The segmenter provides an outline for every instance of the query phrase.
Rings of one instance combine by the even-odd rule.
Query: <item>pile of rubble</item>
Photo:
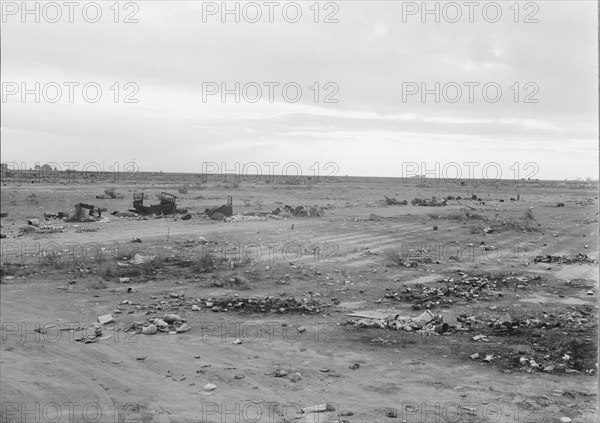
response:
[[[457,328],[457,317],[451,312],[445,312],[439,315],[434,315],[431,311],[427,310],[417,317],[403,316],[396,314],[392,314],[386,317],[369,317],[368,314],[363,314],[365,317],[355,320],[350,319],[344,324],[365,328],[377,328],[419,333],[436,334],[440,334],[448,332],[450,328]],[[348,316],[354,316],[361,317],[361,313],[353,313]]]
[[[130,305],[134,306],[136,310],[146,310],[146,314],[151,314],[157,311],[187,309],[193,311],[200,311],[207,308],[215,312],[227,312],[230,310],[252,313],[298,313],[313,314],[320,313],[323,307],[331,306],[328,303],[322,304],[308,295],[299,300],[293,297],[285,298],[278,298],[273,296],[261,297],[241,298],[237,296],[226,298],[196,298],[186,297],[185,294],[181,293],[171,293],[164,299],[160,301],[157,296],[149,297],[153,300],[159,300],[146,305],[136,304],[129,300],[124,300],[117,308],[114,312],[119,314],[126,310],[122,306]],[[132,309],[127,313],[133,313]]]
[[[423,336],[436,336],[445,335],[454,338],[464,336],[468,342],[481,344],[477,347],[473,346],[468,356],[473,359],[507,368],[515,368],[529,373],[535,371],[575,373],[584,372],[589,375],[594,375],[597,371],[597,342],[594,341],[597,330],[597,321],[593,307],[588,305],[570,307],[561,312],[549,312],[541,311],[532,315],[515,318],[504,309],[491,306],[490,309],[497,310],[501,313],[478,316],[470,316],[464,313],[458,315],[451,311],[444,311],[436,316],[429,309],[415,317],[403,316],[392,314],[386,317],[383,313],[366,311],[348,314],[359,319],[349,320],[344,324],[362,328],[371,328],[404,331]],[[373,342],[389,343],[391,340],[378,337]]]
[[[204,301],[205,306],[211,308],[213,312],[226,311],[232,308],[240,311],[260,313],[270,312],[271,313],[282,313],[286,312],[291,313],[319,313],[322,307],[328,305],[322,305],[317,301],[306,297],[301,300],[290,298],[283,299],[272,296],[261,298],[248,298],[210,299]]]
[[[591,375],[597,373],[597,346],[594,341],[597,330],[597,321],[592,306],[572,306],[562,312],[549,312],[541,311],[529,316],[523,316],[520,320],[512,321],[512,329],[504,327],[492,316],[482,319],[472,319],[472,329],[481,332],[488,333],[488,335],[481,334],[471,338],[474,341],[492,342],[487,336],[501,337],[502,342],[493,342],[489,345],[504,345],[508,348],[503,351],[495,350],[494,361],[504,366],[517,368],[522,371],[530,372],[539,370],[547,372],[560,371],[567,373],[578,373],[582,371]],[[519,345],[524,343],[530,344],[532,348],[510,348],[510,344]],[[470,358],[478,358],[479,354],[475,353]],[[488,353],[492,347],[486,347]]]
[[[447,206],[446,201],[448,200],[444,199],[439,200],[435,197],[430,198],[432,199],[428,199],[414,198],[411,202],[412,205],[421,206]]]
[[[255,221],[266,221],[267,217],[266,216],[244,215],[232,215],[234,216],[226,217],[223,219],[221,219],[225,222],[236,222]]]
[[[188,332],[191,329],[179,315],[175,314],[166,314],[161,318],[151,318],[146,322],[133,322],[126,330],[126,332],[133,332],[146,335],[153,335],[159,332],[171,335]]]
[[[51,233],[59,233],[65,230],[65,226],[58,226],[42,224],[37,223],[39,224],[35,225],[30,224],[27,226],[20,228],[18,236],[21,236],[30,233],[46,234]]]
[[[324,214],[324,208],[316,206],[295,206],[284,205],[282,210],[278,207],[274,210],[272,212],[273,215],[283,215],[281,216],[290,215],[296,217],[322,217]]]
[[[49,219],[68,219],[69,217],[69,213],[67,212],[44,212],[43,214],[44,218]]]
[[[399,292],[384,295],[387,298],[409,302],[414,300],[413,309],[429,308],[434,308],[440,305],[449,305],[461,300],[469,302],[475,300],[486,300],[490,299],[490,293],[486,290],[499,290],[500,286],[513,285],[515,289],[524,289],[533,283],[540,284],[544,281],[539,275],[531,276],[498,275],[494,276],[470,275],[459,271],[459,278],[445,278],[437,282],[445,285],[437,287],[405,287]]]
[[[385,200],[387,205],[408,205],[408,201],[407,200],[397,201],[395,197],[391,198],[388,197],[384,195]]]
[[[575,256],[567,256],[563,255],[559,256],[545,255],[539,255],[534,257],[533,261],[537,263],[554,263],[571,264],[579,262],[587,262],[594,263],[595,261],[584,254],[579,253]]]

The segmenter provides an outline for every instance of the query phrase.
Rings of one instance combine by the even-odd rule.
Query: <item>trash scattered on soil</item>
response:
[[[408,302],[413,302],[412,308],[418,310],[423,308],[430,309],[442,306],[449,306],[455,304],[468,303],[478,300],[489,300],[495,295],[492,291],[498,291],[502,288],[522,289],[526,287],[531,288],[541,285],[544,281],[540,275],[529,276],[505,275],[472,275],[462,272],[458,272],[458,278],[445,278],[437,282],[441,286],[433,287],[428,286],[416,287],[406,287],[393,294],[386,293],[385,298]]]
[[[384,195],[387,206],[388,205],[408,205],[408,201],[407,200],[397,201],[396,198],[390,198]]]
[[[581,262],[585,262],[594,263],[595,261],[584,254],[580,253],[574,256],[567,256],[563,255],[559,256],[545,255],[547,256],[539,255],[534,257],[533,261],[537,263],[539,262],[544,263],[554,263],[571,264]]]
[[[447,200],[446,199],[442,199],[438,200],[435,196],[430,199],[414,198],[411,202],[412,205],[417,206],[428,206],[433,207],[446,206],[447,204],[446,205]]]

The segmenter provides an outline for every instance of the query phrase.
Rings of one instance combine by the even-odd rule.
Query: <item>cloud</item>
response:
[[[530,161],[543,159],[540,173],[551,179],[597,174],[598,148],[597,11],[594,2],[541,2],[535,16],[540,23],[526,24],[521,21],[532,11],[521,6],[518,24],[509,3],[502,3],[503,18],[496,24],[489,24],[476,13],[472,25],[464,18],[458,23],[422,21],[418,14],[403,22],[402,2],[339,2],[339,10],[319,8],[318,24],[309,3],[302,3],[302,20],[296,24],[285,22],[278,8],[274,24],[263,18],[257,25],[245,21],[221,23],[219,14],[203,23],[202,2],[138,2],[137,24],[114,23],[106,2],[104,19],[94,26],[79,19],[74,23],[21,23],[19,17],[1,25],[3,82],[96,82],[103,87],[103,100],[96,104],[82,102],[49,104],[23,103],[15,95],[2,105],[2,154],[10,160],[54,160],[64,154],[88,161],[92,155],[110,161],[134,155],[149,168],[164,168],[164,158],[171,160],[170,171],[196,171],[199,160],[227,157],[236,160],[290,160],[292,151],[308,161],[336,160],[358,175],[393,174],[398,167],[388,160],[376,164],[362,158],[387,150],[414,158],[461,154],[480,161],[489,160],[491,155]],[[261,100],[253,104],[229,94],[224,104],[219,93],[203,101],[203,84],[208,82],[223,83],[230,90],[239,82],[241,89],[255,83],[263,88]],[[116,81],[121,88],[129,81],[139,86],[136,104],[114,103],[111,88]],[[292,81],[303,89],[298,102],[287,101],[281,88]],[[502,88],[499,102],[488,102],[482,89],[489,82]],[[415,82],[421,92],[404,98],[406,83]],[[447,101],[454,85],[463,88],[459,102]],[[265,84],[275,81],[274,101],[269,101]],[[476,83],[474,102],[469,102],[468,82]],[[423,101],[421,88],[433,90],[439,84],[438,96],[428,93]],[[331,13],[340,23],[322,23]],[[568,167],[560,161],[571,156]],[[86,144],[102,147],[91,151]]]

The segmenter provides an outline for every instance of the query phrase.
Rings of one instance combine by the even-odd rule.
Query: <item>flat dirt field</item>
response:
[[[1,382],[2,422],[387,422],[597,422],[598,348],[598,184],[555,181],[429,181],[376,178],[333,178],[313,184],[282,181],[197,183],[196,175],[140,174],[130,181],[76,180],[65,183],[4,181],[1,192],[2,222],[1,321]],[[132,209],[132,193],[144,191],[146,204],[156,204],[162,190],[178,196],[177,206],[192,215],[118,217],[110,212]],[[108,209],[99,221],[77,222],[47,217],[43,213],[72,212],[77,202]],[[285,205],[323,207],[324,216],[304,217],[268,213]],[[232,194],[234,217],[231,221],[209,220],[203,210],[224,204]],[[447,198],[446,206],[412,206],[413,198]],[[301,412],[302,408],[327,404],[325,412]],[[108,188],[115,188],[115,199],[96,199]],[[384,196],[408,201],[408,205],[387,205]],[[110,314],[114,320],[101,324],[97,317]]]

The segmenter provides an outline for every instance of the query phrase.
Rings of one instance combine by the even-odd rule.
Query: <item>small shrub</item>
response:
[[[215,256],[212,252],[205,251],[195,263],[195,267],[199,272],[204,273],[211,273],[218,269],[218,263]]]
[[[386,259],[392,263],[399,266],[403,263],[402,256],[401,252],[392,248],[389,248],[383,251],[384,255],[385,259]]]
[[[99,265],[97,273],[103,280],[110,280],[115,277],[116,272],[112,265],[109,263],[103,263]]]

